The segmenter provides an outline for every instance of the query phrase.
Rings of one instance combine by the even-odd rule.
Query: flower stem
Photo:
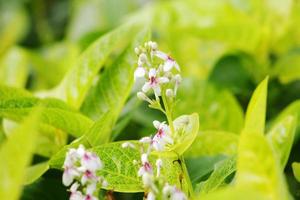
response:
[[[169,105],[167,101],[166,94],[165,96],[165,91],[164,89],[162,95],[162,99],[164,106],[165,110],[165,114],[167,118],[168,123],[170,127],[171,131],[172,134],[176,134],[175,133],[173,122],[172,113],[169,107]]]

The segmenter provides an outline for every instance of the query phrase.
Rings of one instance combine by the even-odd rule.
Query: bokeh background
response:
[[[151,30],[153,40],[157,41],[161,49],[170,53],[178,62],[181,67],[184,80],[179,93],[180,102],[175,115],[197,111],[200,116],[200,130],[219,130],[237,133],[241,130],[244,120],[244,112],[253,91],[257,84],[269,75],[267,118],[268,125],[272,123],[276,116],[292,103],[300,111],[300,23],[300,0],[181,0],[176,1],[124,0],[15,0],[6,1],[0,0],[0,82],[14,87],[25,88],[35,93],[53,88],[59,83],[83,51],[98,38],[117,27],[127,23],[140,23]],[[162,117],[156,112],[147,110],[145,105],[137,104],[126,119],[120,118],[124,125],[116,131],[120,133],[116,139],[137,139],[154,131],[150,121]],[[22,199],[44,199],[66,199],[66,192],[59,182],[60,172],[51,171],[46,173],[40,181],[26,187]],[[220,156],[206,156],[187,161],[193,183],[205,179],[216,162],[220,160]],[[291,192],[295,198],[300,198],[300,186],[293,177],[290,161],[286,167],[285,172]],[[54,149],[37,153],[36,160],[47,158],[55,153],[64,144],[58,144]],[[289,160],[300,161],[299,150],[299,131]],[[132,199],[130,195],[120,195],[119,199]],[[132,131],[135,134],[124,134]]]

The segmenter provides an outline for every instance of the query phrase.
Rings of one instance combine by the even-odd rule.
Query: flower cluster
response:
[[[187,199],[186,195],[177,188],[168,184],[160,175],[163,167],[163,161],[159,157],[156,161],[156,172],[155,174],[151,164],[148,159],[149,156],[153,150],[158,151],[165,151],[167,147],[174,144],[175,131],[173,125],[172,112],[178,87],[181,81],[180,70],[179,66],[176,61],[167,54],[158,50],[158,45],[154,42],[150,41],[134,49],[138,57],[138,61],[137,62],[138,66],[134,73],[135,80],[143,79],[144,83],[141,91],[137,93],[138,98],[146,101],[150,104],[149,107],[160,110],[166,115],[169,125],[165,122],[153,121],[153,125],[157,130],[153,137],[144,137],[139,141],[142,145],[141,154],[141,165],[138,171],[138,176],[142,178],[143,185],[147,194],[147,200],[163,199],[178,200],[185,200]],[[154,92],[155,99],[150,99],[146,93],[151,90]],[[123,148],[133,147],[127,143],[124,143]]]
[[[180,68],[176,61],[171,57],[167,54],[163,52],[158,50],[158,45],[154,42],[150,41],[141,46],[134,49],[138,57],[138,63],[137,61],[138,66],[134,73],[135,80],[142,78],[146,81],[145,82],[142,88],[142,92],[138,92],[138,97],[149,102],[150,104],[153,103],[151,99],[147,97],[146,93],[152,89],[154,93],[157,101],[164,92],[170,99],[176,94],[178,86],[181,81],[181,76],[176,72],[180,72]]]
[[[101,185],[105,186],[107,183],[104,178],[97,175],[97,172],[103,168],[103,165],[99,157],[95,154],[86,150],[82,144],[76,149],[72,148],[67,152],[63,167],[64,168],[63,179],[63,183],[66,187],[71,185],[70,190],[71,194],[70,196],[70,200],[97,200],[97,190]]]

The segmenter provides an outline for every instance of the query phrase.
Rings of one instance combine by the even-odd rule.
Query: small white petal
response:
[[[149,78],[154,77],[156,77],[156,69],[155,68],[151,68],[149,71]]]
[[[148,162],[148,155],[145,153],[144,152],[141,156],[141,160],[143,164],[147,162]]]
[[[174,61],[170,60],[167,60],[164,64],[163,68],[165,72],[169,71],[173,68],[174,64]]]
[[[147,200],[155,200],[156,198],[153,192],[150,191],[147,196]]]
[[[74,179],[74,175],[73,174],[68,171],[70,170],[66,170],[65,172],[64,170],[63,177],[63,183],[65,186],[69,186],[73,181]]]
[[[70,200],[84,200],[85,198],[84,197],[80,191],[76,191],[76,192],[71,193]]]
[[[86,191],[87,194],[93,195],[93,194],[96,190],[96,183],[92,183],[88,185]]]
[[[151,87],[151,84],[148,82],[147,82],[143,85],[142,90],[144,93],[148,92]]]
[[[176,69],[180,72],[180,68],[177,62],[175,62],[174,65]]]
[[[162,60],[167,60],[168,59],[168,55],[163,52],[159,51],[155,51],[155,54],[153,54],[159,58],[164,59]]]
[[[170,98],[174,97],[174,93],[172,89],[167,89],[166,92],[166,96]]]
[[[140,139],[139,142],[144,143],[151,143],[152,140],[151,137],[144,137]]]
[[[156,129],[159,129],[161,123],[159,121],[155,120],[154,122],[153,120],[153,124]]]
[[[169,79],[166,77],[160,77],[159,79],[158,77],[158,82],[161,83],[165,83],[169,82]]]
[[[155,95],[156,97],[161,96],[161,89],[159,85],[156,85],[152,87]]]
[[[146,72],[144,68],[142,67],[137,67],[137,68],[134,73],[134,77],[135,79],[139,78],[144,77]]]
[[[73,184],[72,185],[70,189],[70,190],[72,193],[77,191],[78,187],[80,186],[78,182],[76,182]]]
[[[77,150],[78,155],[81,157],[84,155],[85,151],[85,147],[83,145],[79,145],[79,146]]]

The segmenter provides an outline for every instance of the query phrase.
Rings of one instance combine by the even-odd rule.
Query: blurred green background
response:
[[[244,112],[255,86],[268,75],[270,79],[268,91],[267,120],[270,125],[277,115],[293,102],[296,109],[300,110],[300,76],[300,0],[184,0],[180,1],[120,0],[15,0],[6,1],[0,0],[0,83],[27,89],[37,94],[55,87],[74,64],[79,55],[96,39],[117,27],[127,23],[140,23],[151,30],[153,40],[157,41],[161,49],[172,54],[181,67],[184,81],[179,92],[178,115],[185,113],[198,112],[200,116],[200,129],[204,131],[209,130],[219,130],[239,133],[243,125]],[[146,105],[131,106],[130,101],[127,105],[130,109],[131,116],[122,121],[122,115],[119,120],[125,125],[115,132],[122,132],[115,139],[137,139],[152,132],[151,120],[162,117],[156,112],[146,110]],[[31,199],[35,195],[40,195],[45,199],[66,199],[65,189],[61,185],[59,178],[61,174],[55,171],[49,171],[37,183],[27,186],[21,199]],[[205,180],[210,171],[204,171],[220,160],[220,156],[209,157],[207,156],[188,161],[192,181]],[[288,163],[285,172],[291,191],[295,198],[300,198],[300,186],[293,177],[290,163]],[[290,161],[300,161],[299,150],[300,146],[298,130]],[[53,154],[63,143],[52,149],[50,153],[40,153],[38,160]],[[131,199],[134,197],[124,195],[123,199]],[[131,136],[124,132],[135,132]],[[197,173],[193,175],[193,169],[198,169]],[[112,63],[113,57],[106,64]],[[45,192],[40,188],[46,188]]]

